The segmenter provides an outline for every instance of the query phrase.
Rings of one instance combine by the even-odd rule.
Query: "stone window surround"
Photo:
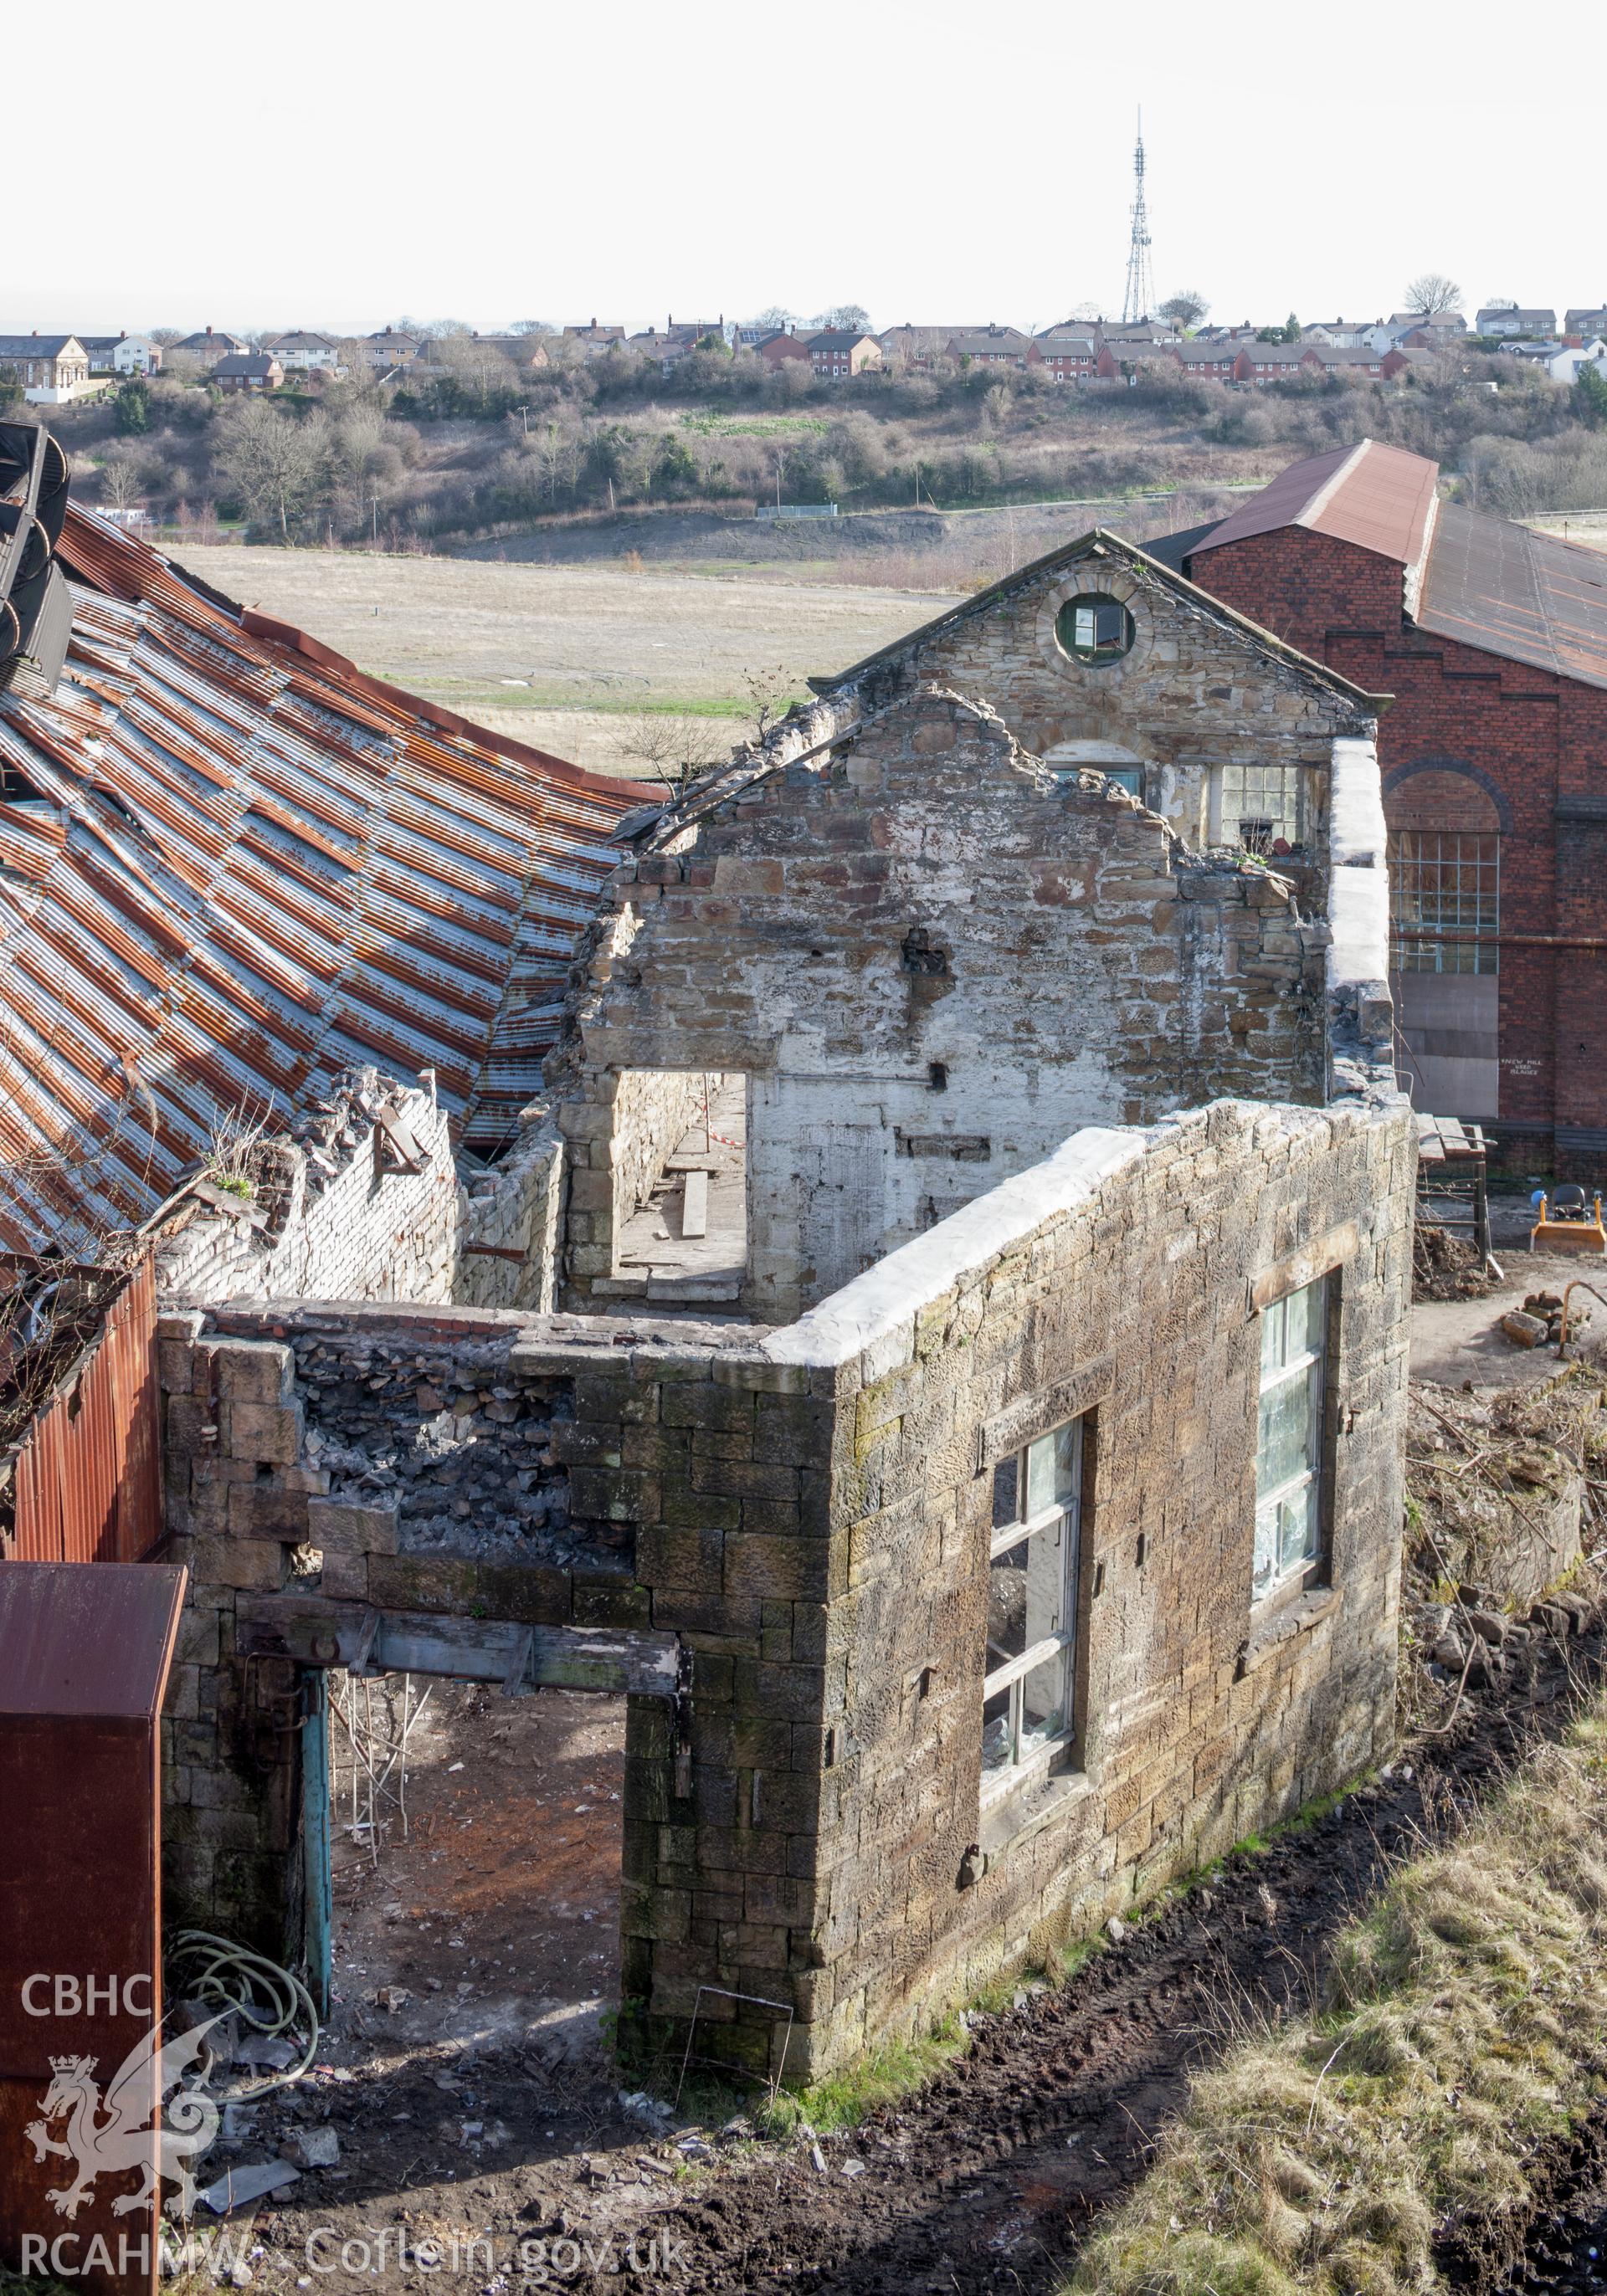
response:
[[[1029,1781],[1035,1781],[1078,1747],[1085,1619],[1083,1594],[1082,1546],[1084,1480],[1092,1466],[1092,1431],[1086,1414],[1077,1414],[1059,1419],[1002,1456],[1016,1462],[1016,1517],[1010,1525],[990,1526],[990,1565],[1007,1554],[1059,1522],[1068,1543],[1061,1562],[1064,1624],[1054,1639],[1063,1668],[1069,1668],[1068,1698],[1061,1728],[1054,1735],[995,1774],[984,1771],[979,1796],[984,1815]],[[1072,1490],[1035,1514],[1021,1512],[1027,1507],[1028,1456],[1034,1446],[1069,1427],[1077,1429]],[[1011,1688],[1026,1684],[1034,1670],[1025,1662],[1034,1654],[1031,1646],[1010,1663]],[[984,1712],[988,1701],[987,1681],[1005,1668],[989,1669],[985,1665]],[[1038,1649],[1037,1664],[1045,1663],[1042,1648]]]
[[[1250,1627],[1240,1667],[1246,1671],[1289,1634],[1315,1624],[1337,1605],[1340,1594],[1331,1584],[1334,1483],[1338,1437],[1342,1431],[1340,1402],[1343,1366],[1340,1341],[1344,1303],[1345,1269],[1360,1248],[1356,1223],[1347,1222],[1286,1256],[1250,1284],[1248,1311],[1252,1323],[1269,1307],[1319,1281],[1327,1280],[1321,1441],[1321,1534],[1318,1555],[1305,1570],[1290,1573],[1259,1598],[1249,1597]],[[1256,1349],[1257,1388],[1259,1382],[1259,1348]]]
[[[1144,673],[1156,645],[1156,630],[1143,588],[1133,573],[1114,558],[1104,564],[1091,557],[1080,561],[1045,592],[1035,620],[1034,639],[1041,658],[1057,675],[1079,685],[1087,680],[1118,685],[1129,676]],[[1127,609],[1133,622],[1133,643],[1124,655],[1108,663],[1089,663],[1067,653],[1058,638],[1056,624],[1061,608],[1075,597],[1100,592],[1119,600]]]

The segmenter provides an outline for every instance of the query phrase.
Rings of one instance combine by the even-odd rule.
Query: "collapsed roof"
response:
[[[239,607],[148,546],[69,504],[53,562],[67,575],[73,627],[59,677],[24,658],[0,697],[0,1243],[24,1248],[143,1219],[203,1157],[219,1120],[234,1111],[294,1113],[355,1063],[434,1075],[438,1093],[468,1144],[489,1152],[510,1136],[556,1029],[571,947],[615,857],[611,833],[640,791],[479,727],[367,676],[298,630]]]

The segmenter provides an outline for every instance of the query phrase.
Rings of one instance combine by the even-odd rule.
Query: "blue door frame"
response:
[[[303,1669],[304,1725],[301,1735],[303,1890],[305,1912],[303,1951],[307,1984],[321,2019],[328,2016],[332,1969],[332,1887],[330,1846],[330,1755],[328,1676],[322,1668]]]

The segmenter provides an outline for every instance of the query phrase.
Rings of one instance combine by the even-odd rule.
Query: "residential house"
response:
[[[162,364],[162,348],[146,335],[129,335],[125,332],[114,336],[82,336],[78,337],[88,355],[91,374],[147,375],[160,371]]]
[[[286,373],[318,373],[338,377],[346,372],[340,363],[336,341],[320,333],[297,330],[279,334],[267,340],[262,348],[270,350]]]
[[[797,364],[812,365],[809,345],[795,334],[779,331],[760,336],[750,347],[768,367],[777,368]]]
[[[735,342],[738,332],[736,322],[725,322],[722,315],[714,321],[676,322],[672,316],[667,318],[665,333],[672,340],[683,343],[691,348],[711,339],[729,345]]]
[[[600,323],[595,316],[583,324],[566,324],[562,329],[563,339],[579,344],[583,349],[606,351],[616,344],[622,344],[627,340],[628,331],[624,325],[612,323]]]
[[[374,373],[381,375],[407,371],[419,357],[424,347],[424,338],[399,331],[389,325],[364,339],[367,363]]]
[[[209,324],[202,331],[186,337],[169,348],[194,358],[209,369],[225,356],[250,352],[254,347],[249,341],[225,330],[216,330]]]
[[[1370,439],[1296,463],[1221,522],[1146,545],[1199,585],[1370,692],[1394,696],[1379,728],[1394,912],[1393,988],[1402,1042],[1401,1075],[1420,1108],[1481,1123],[1506,1169],[1598,1183],[1607,1178],[1607,595],[1599,553],[1440,498],[1435,462]]]
[[[1556,313],[1552,309],[1521,307],[1507,303],[1481,308],[1476,315],[1475,332],[1479,336],[1512,338],[1554,338],[1556,332]]]
[[[1574,307],[1566,311],[1563,332],[1565,336],[1586,341],[1598,336],[1607,338],[1607,305],[1595,307]]]
[[[1308,343],[1265,342],[1254,340],[1243,345],[1243,379],[1258,387],[1297,379],[1303,373],[1314,374],[1323,371],[1319,347]]]
[[[983,330],[951,336],[946,347],[946,357],[965,366],[1021,370],[1036,362],[1034,338],[1019,330],[991,323]]]
[[[987,324],[946,326],[923,326],[906,322],[886,330],[877,338],[886,362],[917,372],[928,371],[951,356],[950,346],[958,338],[987,333]]]
[[[1397,312],[1367,330],[1366,341],[1380,352],[1403,347],[1432,348],[1441,341],[1464,337],[1467,332],[1466,321],[1461,313],[1442,309],[1432,314],[1422,312]]]
[[[1577,346],[1566,346],[1555,350],[1545,363],[1553,380],[1565,384],[1572,384],[1578,381],[1582,372],[1588,368],[1607,378],[1607,342],[1600,334]]]
[[[1339,348],[1355,348],[1370,342],[1372,332],[1381,325],[1381,322],[1347,322],[1339,318],[1331,322],[1313,322],[1301,328],[1301,340]]]
[[[876,338],[854,330],[827,330],[807,338],[812,370],[817,379],[836,382],[883,365],[883,353]]]
[[[37,405],[65,405],[87,395],[98,385],[92,383],[88,354],[79,338],[70,334],[40,335],[37,331],[29,334],[0,335],[0,375],[8,375],[21,384],[25,401]]]
[[[1100,373],[1100,340],[1093,332],[1054,329],[1036,337],[1034,347],[1036,357],[1030,363],[1042,365],[1054,382],[1084,386]]]
[[[1249,381],[1249,372],[1242,371],[1246,355],[1241,346],[1234,343],[1201,342],[1197,337],[1175,346],[1171,354],[1185,373],[1225,383]]]
[[[284,369],[276,353],[262,351],[227,354],[212,369],[211,379],[221,390],[232,392],[248,392],[277,390],[284,381]]]

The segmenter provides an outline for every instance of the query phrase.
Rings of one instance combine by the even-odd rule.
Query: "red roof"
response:
[[[145,1217],[203,1153],[220,1111],[295,1111],[354,1062],[411,1075],[433,1067],[441,1099],[477,1145],[495,1145],[540,1086],[540,1060],[556,1034],[572,947],[613,864],[612,825],[640,799],[639,785],[601,778],[383,684],[291,627],[242,610],[136,539],[70,507],[58,554],[74,596],[72,646],[54,694],[0,694],[0,1242],[23,1246]]]
[[[1291,465],[1212,530],[1207,539],[1195,545],[1193,556],[1233,542],[1298,525],[1413,567],[1421,557],[1435,500],[1439,465],[1431,460],[1365,439],[1355,447],[1340,447]]]

